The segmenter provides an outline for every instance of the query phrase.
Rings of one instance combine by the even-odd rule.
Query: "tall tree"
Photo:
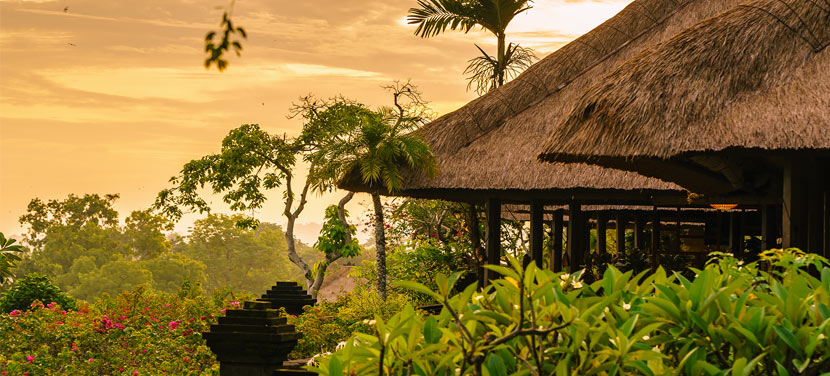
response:
[[[174,220],[180,219],[185,210],[194,210],[204,213],[211,209],[199,192],[200,188],[210,187],[214,193],[223,194],[223,200],[235,211],[257,210],[261,208],[267,199],[266,191],[280,188],[284,189],[284,208],[282,213],[286,220],[285,234],[288,258],[301,269],[310,292],[314,293],[315,270],[297,253],[294,232],[295,222],[304,210],[310,193],[330,191],[335,185],[336,171],[320,153],[330,145],[342,142],[344,135],[357,125],[361,114],[371,112],[360,105],[342,98],[335,98],[329,101],[316,100],[312,97],[306,97],[291,109],[291,117],[302,117],[304,121],[303,129],[299,135],[293,138],[270,134],[254,124],[247,124],[233,130],[223,139],[221,151],[187,163],[178,176],[171,178],[174,187],[160,192],[154,206]],[[304,182],[298,192],[292,182],[299,171],[299,159],[307,168]],[[241,227],[256,227],[257,221],[252,218],[247,218],[238,222]],[[344,205],[354,196],[348,193],[340,205]]]
[[[480,27],[492,33],[497,39],[497,56],[491,56],[477,46],[482,56],[471,59],[465,73],[471,74],[469,87],[476,84],[476,91],[481,94],[501,86],[528,66],[535,58],[531,50],[515,44],[506,44],[506,29],[515,16],[531,8],[530,4],[533,0],[418,0],[418,8],[410,8],[408,16],[408,23],[418,25],[414,33],[424,38],[433,37],[447,30],[459,30],[466,33],[476,27]]]
[[[1,231],[0,233],[0,287],[13,276],[12,270],[15,266],[17,262],[21,260],[20,256],[16,254],[24,252],[22,245],[13,244],[17,241],[11,238],[7,239]]]
[[[397,83],[386,88],[392,92],[394,108],[384,107],[375,112],[362,113],[359,126],[350,131],[342,142],[332,144],[325,150],[323,155],[329,162],[329,167],[334,171],[340,171],[341,176],[356,171],[363,182],[373,188],[371,194],[374,208],[375,236],[377,259],[377,289],[382,298],[386,299],[386,254],[385,227],[381,194],[385,192],[393,193],[401,189],[403,185],[402,169],[424,170],[432,177],[437,171],[437,165],[428,145],[413,131],[423,124],[428,117],[428,112],[418,90],[408,82],[403,84]]]

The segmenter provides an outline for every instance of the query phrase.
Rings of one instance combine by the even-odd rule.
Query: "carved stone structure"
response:
[[[271,308],[271,303],[263,301],[244,302],[244,308],[240,310],[228,310],[225,317],[219,317],[217,325],[212,325],[210,331],[202,334],[206,341],[209,348],[216,354],[220,364],[220,375],[225,376],[270,376],[281,373],[275,373],[282,365],[301,337],[295,330],[293,325],[288,325],[286,317],[280,317],[278,311]]]
[[[300,315],[303,311],[303,307],[307,305],[312,305],[316,304],[316,299],[306,293],[306,291],[296,282],[278,282],[258,300],[263,301],[267,301],[271,303],[273,309],[278,309],[283,306],[287,313],[293,315]]]

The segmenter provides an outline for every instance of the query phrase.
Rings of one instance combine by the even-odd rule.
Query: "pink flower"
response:
[[[124,368],[123,367],[119,367],[119,372],[123,372],[124,370]]]
[[[88,362],[92,362],[95,360],[93,358],[89,358],[88,361]]]
[[[241,305],[240,302],[236,301],[232,301],[230,304],[231,306],[235,306],[239,307]]]
[[[10,316],[17,317],[21,315],[22,313],[22,311],[15,309],[9,313]]]
[[[34,359],[34,357],[30,355],[27,355],[26,358],[27,361],[32,362]]]
[[[170,307],[170,304],[169,303],[165,303],[165,307]]]
[[[137,375],[140,373],[137,371],[133,371],[132,375],[133,373],[133,375]]]
[[[179,325],[179,321],[178,320],[174,320],[169,323],[168,326],[171,331],[176,329]]]
[[[56,321],[56,324],[61,325],[64,323],[61,321]]]

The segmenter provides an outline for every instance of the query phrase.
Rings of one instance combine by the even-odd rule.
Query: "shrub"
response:
[[[227,308],[237,305],[225,300],[217,307],[210,299],[188,293],[185,288],[181,295],[157,293],[140,288],[112,297],[106,294],[93,304],[83,303],[75,310],[65,310],[57,304],[46,305],[35,303],[30,311],[13,311],[0,317],[0,368],[4,375],[51,375],[55,374],[70,375],[218,375],[219,365],[200,334],[216,322],[216,317]]]
[[[75,309],[76,303],[74,299],[60,290],[57,286],[53,285],[47,276],[37,273],[30,273],[16,283],[0,300],[0,313],[7,313],[17,310],[28,310],[35,301],[47,304],[54,302],[66,309]]]
[[[376,291],[360,287],[339,297],[333,301],[324,301],[315,306],[308,306],[303,314],[295,317],[289,317],[289,323],[294,324],[297,331],[303,334],[303,338],[299,340],[298,344],[289,356],[290,359],[300,359],[309,358],[317,354],[334,351],[338,343],[345,341],[354,333],[361,331],[366,332],[371,328],[364,322],[378,317],[390,318],[409,302],[405,296],[393,292],[388,295],[386,301],[381,300]]]
[[[625,374],[754,375],[817,375],[830,369],[830,270],[825,259],[795,250],[775,250],[762,253],[760,262],[745,265],[729,255],[721,255],[708,263],[704,269],[692,269],[697,275],[691,279],[659,269],[652,274],[624,272],[609,265],[602,278],[590,284],[580,282],[580,273],[569,275],[538,269],[532,264],[524,270],[511,258],[512,268],[487,266],[505,276],[478,294],[473,286],[454,296],[450,294],[458,275],[436,277],[437,292],[413,281],[399,284],[443,301],[444,308],[438,316],[427,317],[409,307],[385,321],[378,316],[370,334],[356,333],[342,349],[327,357],[321,357],[319,367],[310,368],[323,375],[348,374],[446,374],[463,375],[552,374],[621,375]],[[819,279],[808,272],[809,268],[818,272]]]

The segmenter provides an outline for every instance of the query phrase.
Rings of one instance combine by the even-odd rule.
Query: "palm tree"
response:
[[[371,193],[374,210],[375,234],[377,261],[377,290],[382,299],[386,300],[386,249],[384,216],[380,195],[385,192],[394,193],[403,188],[403,169],[426,171],[429,176],[434,176],[437,172],[437,165],[428,144],[412,131],[424,123],[423,113],[419,109],[421,105],[420,94],[410,83],[396,84],[387,88],[393,92],[395,108],[384,108],[362,114],[360,123],[344,142],[332,146],[326,153],[326,157],[332,167],[344,174],[356,172],[364,183],[374,188]],[[412,106],[402,104],[404,98],[410,98]]]
[[[532,0],[418,0],[418,8],[410,8],[407,22],[418,25],[414,33],[424,38],[435,36],[447,30],[459,30],[466,33],[478,26],[493,33],[497,39],[497,56],[492,57],[479,48],[483,56],[472,59],[465,73],[474,73],[470,79],[471,83],[476,82],[478,86],[477,90],[480,94],[503,85],[510,75],[530,64],[535,57],[529,49],[522,48],[517,45],[511,49],[505,42],[507,26],[516,15],[531,8],[530,4]],[[478,76],[489,78],[483,85]],[[490,69],[490,75],[486,70],[481,72],[481,68]]]
[[[7,239],[1,231],[0,234],[0,285],[1,285],[10,279],[13,275],[12,270],[15,266],[16,263],[22,259],[15,253],[23,253],[25,249],[20,245],[15,245],[16,240],[11,238]]]

